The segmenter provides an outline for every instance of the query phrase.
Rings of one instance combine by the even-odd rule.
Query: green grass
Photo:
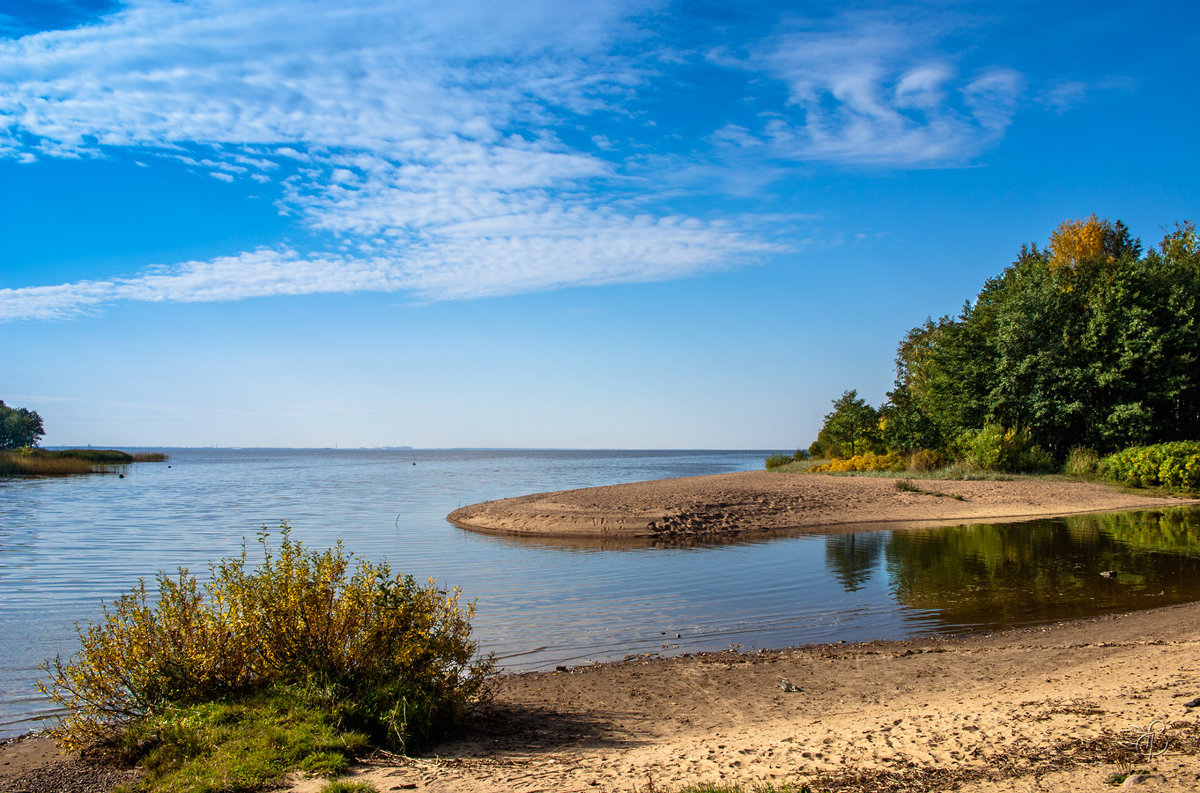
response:
[[[793,461],[770,470],[791,473],[806,473],[815,466],[829,462],[829,458],[821,458],[799,461]]]
[[[87,449],[49,450],[24,448],[10,451],[0,451],[0,476],[59,476],[98,473],[122,473],[128,465],[138,462],[164,462],[169,458],[163,453],[146,453],[132,454],[115,450]]]
[[[280,686],[235,700],[170,708],[164,713],[140,719],[118,739],[116,749],[121,760],[144,767],[147,775],[126,790],[148,793],[168,793],[173,791],[250,793],[274,785],[287,774],[297,770],[332,778],[346,774],[354,757],[370,748],[363,733],[339,729],[330,718],[331,709],[313,689]]]

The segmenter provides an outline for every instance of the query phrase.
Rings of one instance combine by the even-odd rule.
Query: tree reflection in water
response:
[[[1111,613],[1200,600],[1200,510],[1183,508],[1156,512],[1086,515],[1021,523],[993,524],[827,536],[825,550],[826,565],[848,593],[861,589],[879,567],[880,554],[885,558],[889,585],[898,602],[945,626],[998,628]]]
[[[856,592],[868,582],[876,568],[883,551],[887,532],[865,532],[833,535],[827,535],[825,547],[825,557],[827,565],[847,592]]]

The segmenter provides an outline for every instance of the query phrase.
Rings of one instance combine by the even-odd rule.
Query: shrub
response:
[[[766,458],[765,465],[768,470],[776,469],[793,461],[793,457],[788,455],[778,454],[773,454]]]
[[[1101,459],[1097,466],[1099,473],[1105,478],[1136,487],[1161,487],[1178,490],[1200,491],[1200,441],[1179,441],[1146,446],[1130,447]]]
[[[796,449],[792,456],[792,461],[799,462],[807,461],[810,457],[809,451],[805,449]]]
[[[41,690],[67,711],[52,732],[70,749],[112,739],[137,720],[173,707],[248,695],[278,685],[298,685],[324,692],[334,723],[340,728],[361,729],[378,742],[401,749],[418,747],[440,729],[459,720],[469,702],[478,697],[495,664],[490,657],[479,657],[469,632],[474,603],[461,606],[458,590],[448,591],[393,573],[387,563],[357,562],[339,546],[323,552],[307,551],[284,524],[277,558],[272,553],[265,530],[260,536],[264,560],[255,570],[248,569],[246,551],[213,565],[210,581],[202,585],[182,568],[175,577],[159,573],[156,599],[151,600],[144,581],[105,609],[102,622],[80,629],[81,650],[66,663],[59,656],[41,666],[50,678],[39,682]]]
[[[1051,470],[1053,463],[1051,456],[1039,446],[1033,443],[1028,430],[1006,429],[999,424],[987,423],[982,429],[965,431],[957,442],[965,462],[980,469],[1010,472],[1034,472]]]
[[[811,472],[824,472],[837,473],[867,471],[901,471],[905,470],[907,463],[905,458],[896,453],[878,454],[870,452],[847,458],[836,458],[825,464],[814,466]]]
[[[1064,463],[1063,472],[1071,476],[1088,477],[1096,474],[1099,461],[1099,454],[1093,449],[1082,447],[1075,447],[1070,450]]]
[[[906,470],[910,472],[928,472],[942,468],[946,463],[946,457],[942,452],[930,450],[919,450],[910,454],[907,461]]]

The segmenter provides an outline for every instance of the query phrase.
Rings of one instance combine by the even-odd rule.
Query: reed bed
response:
[[[25,448],[0,452],[0,476],[60,476],[99,473],[124,473],[131,464],[139,462],[165,462],[169,457],[161,453],[142,453],[132,454],[118,450],[84,449],[50,450]]]

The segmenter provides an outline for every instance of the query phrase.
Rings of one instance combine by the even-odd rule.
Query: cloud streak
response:
[[[743,264],[784,248],[755,226],[687,216],[671,206],[688,178],[644,167],[684,162],[674,151],[646,157],[646,143],[617,144],[656,119],[633,120],[624,105],[648,86],[671,81],[676,66],[752,71],[785,87],[790,102],[753,129],[753,117],[713,131],[709,151],[686,155],[694,173],[724,173],[707,184],[743,185],[746,193],[777,174],[779,161],[816,160],[909,167],[962,162],[997,141],[1010,121],[1021,75],[999,68],[962,79],[948,60],[917,57],[919,33],[886,22],[786,34],[748,43],[748,57],[656,56],[667,50],[649,30],[666,17],[657,3],[633,0],[574,6],[536,0],[514,4],[357,0],[336,4],[306,0],[199,0],[187,3],[138,0],[93,25],[0,41],[0,157],[15,159],[99,157],[120,149],[181,162],[225,182],[251,181],[274,186],[280,211],[294,216],[313,239],[309,251],[282,245],[105,280],[0,291],[0,319],[61,319],[121,300],[192,301],[325,292],[410,291],[425,299],[459,299],[577,285],[657,280]],[[764,161],[748,165],[747,151],[759,149]]]
[[[755,46],[743,62],[744,68],[768,72],[788,87],[788,106],[765,124],[762,135],[778,155],[795,160],[914,167],[961,165],[997,143],[1010,123],[1023,90],[1023,77],[1013,69],[993,66],[968,77],[960,76],[952,55],[939,55],[940,28],[867,13],[850,13],[820,28],[808,28],[777,35]]]

